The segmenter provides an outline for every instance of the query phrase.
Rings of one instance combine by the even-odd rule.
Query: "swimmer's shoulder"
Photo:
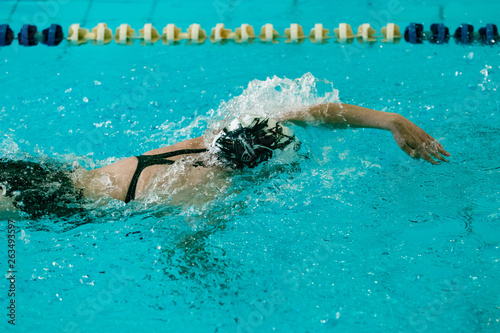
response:
[[[142,155],[150,155],[161,154],[178,150],[191,149],[205,149],[207,148],[205,144],[204,138],[205,137],[201,136],[196,138],[190,139],[176,143],[176,144],[156,149],[147,152]]]

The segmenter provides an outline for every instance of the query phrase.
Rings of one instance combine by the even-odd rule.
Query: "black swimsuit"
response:
[[[135,194],[139,177],[143,170],[148,167],[154,165],[161,165],[172,164],[176,162],[165,158],[181,155],[188,154],[199,153],[207,151],[207,149],[184,149],[155,155],[147,155],[135,156],[138,160],[138,164],[134,174],[131,180],[127,193],[125,201],[127,203],[135,199]],[[194,165],[199,166],[203,165],[200,161]]]
[[[74,187],[72,177],[72,171],[66,166],[54,160],[44,159],[37,162],[21,160],[13,160],[4,158],[0,158],[0,196],[4,195],[14,199],[13,203],[16,208],[28,214],[31,219],[37,219],[43,217],[57,217],[64,218],[77,215],[84,217],[86,212],[85,205],[87,202],[83,195],[83,190]],[[73,223],[79,223],[76,218],[67,221]]]

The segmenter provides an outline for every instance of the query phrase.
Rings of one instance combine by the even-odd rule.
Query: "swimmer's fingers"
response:
[[[421,158],[430,163],[434,165],[436,165],[440,163],[436,161],[435,161],[425,149],[423,145],[418,147],[419,148],[414,149],[407,143],[403,143],[405,144],[400,145],[401,149],[411,157],[415,159],[419,159]]]
[[[444,149],[442,145],[438,143],[437,144],[437,148],[439,153],[445,156],[449,157],[451,154],[445,150]]]
[[[446,162],[450,162],[445,158],[440,154],[440,153],[436,151],[435,151],[432,150],[428,151],[433,157],[441,161]]]
[[[448,160],[444,158],[441,154],[445,155],[441,152],[448,153],[442,149],[440,150],[438,145],[436,141],[434,141],[430,143],[432,144],[423,144],[423,147],[427,153],[429,153],[433,157],[444,162],[448,162]],[[446,156],[449,156],[449,152],[448,155]]]
[[[426,147],[421,146],[417,151],[417,156],[432,164],[432,165],[436,165],[440,163],[436,161],[435,161],[428,152],[425,148]]]
[[[429,134],[425,133],[426,137],[427,138],[423,140],[425,145],[435,150],[441,154],[448,157],[450,156],[450,153],[446,151],[442,145],[435,139],[431,136]],[[427,144],[425,143],[426,141],[427,143]]]

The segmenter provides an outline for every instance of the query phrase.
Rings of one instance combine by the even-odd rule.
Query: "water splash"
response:
[[[11,159],[16,157],[19,153],[19,147],[17,143],[9,136],[5,135],[0,145],[0,155],[4,158]]]
[[[280,78],[275,76],[264,81],[256,80],[251,81],[241,95],[233,98],[226,102],[222,102],[217,109],[208,111],[208,115],[212,120],[208,125],[205,141],[210,146],[216,133],[226,126],[235,118],[250,114],[251,115],[274,118],[282,118],[289,113],[303,110],[307,107],[318,103],[339,102],[339,91],[333,88],[333,84],[327,81],[318,79],[310,73],[306,73],[301,77],[296,79]]]

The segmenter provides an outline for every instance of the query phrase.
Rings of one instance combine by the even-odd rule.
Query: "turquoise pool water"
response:
[[[152,198],[126,205],[118,201],[88,207],[95,222],[75,227],[76,219],[17,220],[17,332],[159,331],[164,332],[435,332],[498,332],[500,325],[499,237],[500,189],[499,127],[500,47],[425,44],[319,45],[303,44],[200,45],[106,46],[7,48],[0,49],[0,157],[20,159],[54,158],[64,163],[77,163],[89,169],[199,135],[238,114],[265,110],[271,114],[325,100],[337,100],[404,115],[438,139],[452,155],[449,163],[436,166],[409,159],[397,146],[389,133],[373,130],[333,130],[321,127],[293,128],[303,143],[299,156],[279,156],[266,166],[231,176],[232,184],[219,197],[199,207],[160,204]],[[290,5],[286,10],[270,9],[264,13],[283,26],[301,14]],[[2,270],[6,271],[7,242],[3,236],[0,254]],[[6,306],[8,283],[2,278],[0,296],[3,310]],[[3,311],[0,329],[12,329]],[[245,12],[236,5],[233,14],[245,21]],[[354,22],[370,9],[363,1],[363,12],[352,15]],[[313,22],[314,11],[306,10],[305,20]],[[7,221],[1,220],[2,234],[7,235]],[[299,165],[283,164],[291,159]]]

